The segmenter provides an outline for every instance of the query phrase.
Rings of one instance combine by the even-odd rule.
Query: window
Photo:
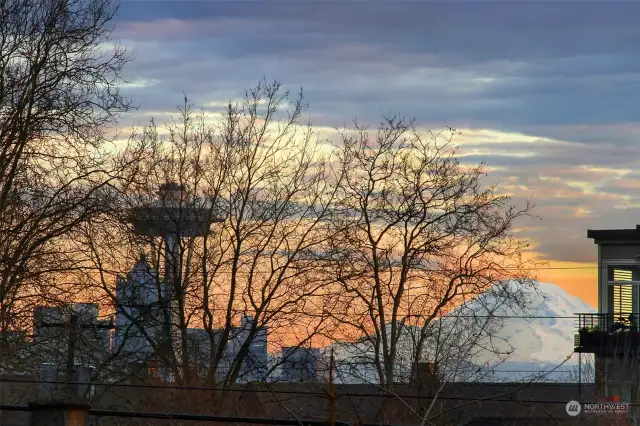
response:
[[[615,284],[620,283],[625,284],[631,282],[640,278],[640,272],[634,268],[626,267],[610,266],[608,269],[608,282],[611,284]]]
[[[613,285],[613,304],[614,312],[623,313],[632,313],[634,309],[633,308],[633,287],[628,285]]]
[[[640,284],[640,270],[630,267],[609,266],[608,271],[609,303],[610,308],[609,311],[614,314],[624,314],[628,315],[637,311],[637,285]]]

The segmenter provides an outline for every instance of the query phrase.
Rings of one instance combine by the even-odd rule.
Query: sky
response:
[[[378,123],[382,112],[392,111],[416,119],[419,126],[437,130],[450,125],[463,133],[457,139],[464,163],[485,162],[491,179],[513,195],[515,204],[532,199],[537,217],[518,223],[519,232],[534,243],[538,257],[548,262],[537,278],[557,284],[591,304],[596,305],[596,246],[586,238],[587,229],[632,228],[640,221],[640,147],[637,141],[640,128],[640,32],[637,28],[640,1],[381,1],[377,0],[253,1],[143,1],[121,0],[114,36],[136,56],[124,74],[131,83],[124,90],[141,108],[121,121],[124,127],[147,122],[152,114],[159,120],[176,109],[186,92],[195,105],[211,105],[240,97],[261,78],[278,81],[295,91],[302,86],[315,126],[347,126],[356,117],[362,122]]]

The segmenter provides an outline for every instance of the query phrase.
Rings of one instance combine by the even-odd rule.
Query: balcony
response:
[[[615,313],[611,314],[599,313],[578,314],[577,329],[574,340],[575,352],[580,353],[592,353],[607,356],[628,356],[635,353],[640,355],[640,313],[628,314]]]

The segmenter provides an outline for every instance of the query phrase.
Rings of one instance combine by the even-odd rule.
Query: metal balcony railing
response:
[[[584,330],[589,331],[618,332],[616,331],[631,331],[640,332],[640,313],[578,313],[577,326],[578,331]]]
[[[577,329],[574,338],[575,352],[597,353],[608,354],[623,354],[632,351],[637,353],[640,348],[640,313],[582,313],[577,315]]]

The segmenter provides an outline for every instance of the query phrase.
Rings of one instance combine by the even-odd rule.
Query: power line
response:
[[[133,418],[160,419],[175,420],[198,421],[205,421],[225,423],[236,423],[296,426],[300,426],[300,421],[295,419],[260,418],[231,416],[207,415],[172,413],[162,413],[131,411],[97,410],[90,409],[87,413],[91,416],[104,417]],[[30,406],[8,405],[0,405],[0,410],[5,411],[31,411]],[[311,420],[304,419],[304,426],[327,426],[327,421]],[[335,426],[352,426],[349,422],[335,421]],[[378,424],[362,423],[361,426],[379,426]]]
[[[596,269],[600,268],[596,265],[597,266],[590,266],[570,267],[543,267],[539,268],[523,269],[526,270],[530,271],[541,270],[570,270],[591,269]]]
[[[300,425],[298,421],[293,419],[251,418],[220,416],[171,413],[156,413],[133,411],[121,411],[89,410],[89,415],[98,416],[121,417],[153,418],[158,419],[193,420],[220,422],[224,421],[228,422],[262,424]],[[335,396],[380,397],[389,397],[401,399],[433,399],[455,401],[490,402],[536,404],[560,404],[564,405],[568,402],[563,400],[539,399],[507,398],[479,397],[465,397],[461,396],[455,397],[440,395],[431,395],[427,396],[413,395],[373,394],[355,393],[353,394],[340,394]],[[0,410],[13,411],[30,411],[29,406],[11,405],[0,405]],[[601,404],[605,403],[620,404],[614,402],[592,401],[578,401],[582,404]],[[309,421],[305,419],[304,424],[320,425],[326,426],[326,422],[318,421]],[[630,407],[638,407],[640,403],[623,403]],[[308,395],[310,393],[300,392],[290,392],[292,393]],[[326,397],[325,392],[316,394]],[[339,422],[343,425],[349,425],[348,423]],[[285,423],[276,423],[282,421]],[[366,426],[369,424],[361,424]]]
[[[439,400],[462,401],[493,402],[507,402],[518,403],[541,404],[559,404],[566,405],[567,401],[540,399],[501,398],[483,397],[485,396],[473,397],[454,397],[438,395],[419,396],[415,395],[399,395],[387,394],[383,395],[375,394],[364,394],[353,393],[349,394],[337,394],[336,397],[345,396],[356,397],[354,396],[367,397],[388,397],[402,399],[431,399],[436,398]],[[580,404],[603,404],[603,401],[585,401]],[[624,404],[631,406],[640,406],[640,402]],[[327,397],[326,393],[318,394]],[[295,392],[299,394],[301,392]]]
[[[238,388],[210,387],[204,386],[153,385],[149,384],[101,383],[79,382],[73,382],[68,385],[107,387],[140,388],[170,390],[213,391],[241,393],[245,392],[250,393],[263,393],[287,395],[294,395],[327,396],[326,392],[316,391],[294,390],[272,389]],[[438,399],[461,399],[456,397],[442,397],[438,395],[400,395],[389,393],[384,389],[380,390],[384,393],[370,393],[336,392],[336,397],[364,397],[416,399],[431,399],[437,396]],[[66,384],[66,382],[60,381],[45,381],[21,379],[0,379],[0,383],[5,382],[9,383],[52,384]],[[352,386],[348,384],[336,384],[337,389],[343,386]],[[525,388],[530,385],[535,385],[536,382],[524,383]],[[491,385],[504,385],[504,383],[488,383]],[[553,373],[554,371],[538,372],[544,374]],[[463,386],[466,382],[459,382]],[[465,398],[473,400],[475,398]],[[451,382],[455,385],[457,382]],[[484,384],[481,382],[474,382],[479,383]]]
[[[596,312],[586,312],[582,313],[577,313],[572,316],[540,315],[508,315],[480,314],[442,314],[439,318],[484,318],[507,319],[570,319],[577,320],[579,315],[592,315],[596,317],[599,315],[618,315],[616,314],[604,314]],[[308,311],[289,311],[285,312],[280,312],[280,314],[303,314],[312,317],[328,315],[331,313],[322,313],[322,312],[315,314]],[[403,315],[399,314],[398,318],[419,317],[426,317],[432,314],[409,314]],[[214,308],[210,311],[222,311],[227,312],[226,308]],[[247,311],[239,308],[231,311],[242,313],[246,313]],[[262,315],[269,315],[273,314],[272,312],[264,311]],[[193,327],[193,329],[206,330],[205,328]],[[212,331],[216,331],[221,328],[212,327]],[[39,337],[35,335],[25,335],[25,337]],[[58,336],[56,335],[51,335],[49,336],[42,336],[53,338]],[[367,315],[367,313],[363,313],[362,315]]]
[[[514,267],[496,268],[496,270],[509,271],[514,271],[531,272],[549,270],[587,270],[598,269],[600,266],[595,265],[593,266],[578,266],[556,267],[552,267],[522,268]],[[439,273],[448,272],[452,272],[455,270],[441,269],[426,269],[424,270],[420,269],[415,271],[424,272],[430,272]],[[219,271],[214,275],[231,275],[234,273],[231,271]],[[123,273],[112,271],[109,273],[112,275],[123,275]],[[235,273],[241,276],[247,273],[239,271]],[[271,275],[272,270],[267,272],[262,275]],[[290,277],[284,277],[285,280]]]
[[[463,315],[455,315],[443,314],[442,318],[485,318],[508,319],[573,319],[577,320],[579,316],[547,316],[525,315],[473,315],[469,314]],[[398,315],[402,317],[409,316],[426,316],[428,315],[412,314],[407,315]],[[597,315],[597,312],[592,314]]]
[[[300,426],[301,421],[296,419],[259,418],[249,417],[228,416],[210,415],[189,414],[171,413],[154,413],[148,412],[93,410],[88,410],[89,416],[114,417],[157,419],[163,419],[193,421],[203,421],[240,424],[243,423],[252,424],[280,425],[285,426]],[[302,419],[304,426],[327,426],[327,421],[313,420]],[[337,426],[352,426],[348,423],[337,420],[333,423]],[[376,424],[364,423],[360,426],[380,426]]]

